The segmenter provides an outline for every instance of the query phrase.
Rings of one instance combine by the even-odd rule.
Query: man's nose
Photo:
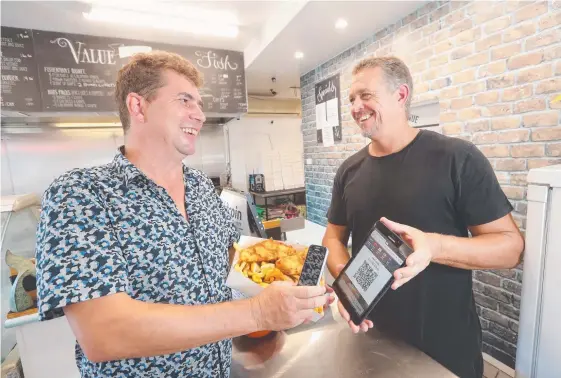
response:
[[[363,108],[363,102],[359,99],[355,99],[351,106],[351,111],[352,113],[356,113],[360,112]]]
[[[193,112],[190,116],[193,119],[201,123],[201,124],[205,122],[206,121],[206,117],[204,113],[202,108],[197,106],[197,110]]]

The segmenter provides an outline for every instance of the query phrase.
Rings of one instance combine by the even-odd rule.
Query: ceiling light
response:
[[[346,20],[341,18],[336,21],[335,26],[338,29],[344,29],[346,28],[348,24]]]
[[[130,11],[162,16],[167,16],[186,19],[192,19],[209,22],[216,24],[241,25],[236,13],[229,10],[225,7],[217,7],[212,2],[205,4],[207,2],[201,2],[197,5],[192,5],[192,1],[165,1],[143,0],[89,0],[92,8],[103,9],[114,9],[124,11]]]
[[[91,21],[105,22],[119,24],[126,24],[132,26],[148,27],[179,32],[183,32],[200,35],[208,35],[220,37],[235,38],[238,34],[239,30],[237,25],[214,21],[200,18],[192,15],[188,17],[173,15],[163,14],[156,12],[141,12],[134,10],[128,10],[105,7],[93,7],[89,13],[83,13],[84,17]]]
[[[295,51],[294,57],[297,59],[302,59],[304,56],[303,52],[297,51],[296,53]]]

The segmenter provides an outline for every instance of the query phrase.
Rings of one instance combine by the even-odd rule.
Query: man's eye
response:
[[[365,93],[361,95],[361,99],[366,101],[369,100],[372,96],[372,95],[368,93]]]
[[[353,104],[355,99],[354,97],[350,97],[349,100],[351,104]]]

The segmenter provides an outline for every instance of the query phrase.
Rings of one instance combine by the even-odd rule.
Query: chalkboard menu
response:
[[[200,90],[204,105],[204,112],[227,114],[238,114],[247,112],[247,99],[243,53],[239,52],[163,44],[132,40],[33,30],[26,30],[29,48],[34,73],[39,76],[34,79],[35,91],[23,86],[20,81],[12,85],[11,92],[15,94],[10,101],[14,110],[31,110],[25,99],[31,96],[41,97],[41,101],[35,101],[36,106],[33,110],[53,111],[100,112],[112,112],[118,110],[113,98],[118,70],[128,62],[132,51],[146,51],[161,50],[177,53],[192,62],[204,75],[204,86]],[[2,28],[2,33],[17,35],[16,31],[21,29]],[[4,72],[2,78],[2,97],[4,102]],[[2,42],[3,68],[5,50],[3,37]],[[6,84],[6,92],[11,89]]]
[[[25,29],[1,27],[1,106],[3,110],[39,111],[41,108],[41,98],[37,73],[37,67],[34,58],[34,53],[32,35],[31,30]]]
[[[117,48],[120,44],[120,40],[110,41],[107,38],[40,31],[34,31],[33,36],[38,70],[42,91],[43,111],[116,111],[116,104],[113,96],[117,73],[121,66]]]
[[[204,74],[204,86],[199,90],[204,104],[204,110],[209,112],[224,113],[233,113],[238,114],[247,112],[247,101],[243,53],[241,52],[169,45],[164,44],[142,43],[149,46],[154,50],[162,50],[176,53],[183,56],[194,64]]]

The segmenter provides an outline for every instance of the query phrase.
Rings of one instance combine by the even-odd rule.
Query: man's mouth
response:
[[[359,119],[360,122],[363,122],[367,120],[372,117],[373,113],[373,112],[371,113],[363,114]]]
[[[181,130],[185,133],[195,136],[197,136],[199,132],[200,131],[194,128],[190,128],[188,127],[186,128],[181,128]]]

